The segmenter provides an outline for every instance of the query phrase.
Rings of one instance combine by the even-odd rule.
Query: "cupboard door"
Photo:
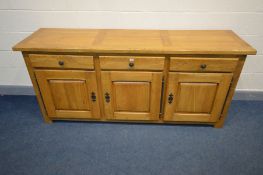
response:
[[[166,97],[165,110],[164,121],[178,121],[201,122],[216,122],[220,116],[230,84],[232,77],[232,73],[169,73],[169,77],[168,88]]]
[[[101,74],[103,89],[104,104],[105,112],[106,119],[125,120],[159,120],[160,105],[162,82],[162,73],[154,72],[135,72],[103,71]]]
[[[48,116],[54,118],[88,118],[93,119],[100,118],[100,112],[98,100],[97,95],[97,86],[95,72],[91,71],[63,70],[35,70],[35,74],[45,106]]]

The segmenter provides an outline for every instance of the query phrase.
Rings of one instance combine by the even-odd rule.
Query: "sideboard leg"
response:
[[[224,119],[223,119],[221,120],[220,120],[214,124],[214,128],[223,128],[224,123]]]
[[[46,117],[43,117],[43,118],[45,122],[45,123],[50,124],[54,123],[53,122],[50,118]]]

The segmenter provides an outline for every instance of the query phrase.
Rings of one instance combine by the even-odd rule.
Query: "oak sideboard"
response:
[[[71,120],[125,122],[166,123],[183,124],[207,124],[219,128],[223,126],[239,77],[247,55],[256,55],[256,50],[230,30],[136,30],[114,29],[67,29],[41,28],[13,47],[13,51],[22,51],[23,56],[31,79],[44,120],[49,123],[55,120]]]

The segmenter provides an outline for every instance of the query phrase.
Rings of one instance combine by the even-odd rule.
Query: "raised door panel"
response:
[[[178,91],[177,104],[176,108],[178,112],[184,112],[209,113],[211,110],[216,92],[217,88],[217,84],[215,83],[180,83],[180,85]]]
[[[90,104],[88,98],[89,98],[87,93],[88,91],[87,89],[85,80],[49,80],[49,84],[54,104],[56,109],[61,110],[90,110]]]
[[[105,114],[107,119],[120,120],[158,120],[159,118],[160,107],[161,91],[161,87],[162,73],[152,72],[126,72],[104,71],[101,73],[103,89],[104,101]]]
[[[60,70],[36,70],[35,73],[40,90],[47,112],[48,116],[54,118],[88,118],[93,119],[100,118],[99,105],[97,97],[97,87],[95,74],[94,72],[82,71]]]
[[[169,121],[178,121],[201,122],[216,122],[220,116],[221,112],[229,87],[232,77],[232,73],[169,73],[169,77],[168,88],[167,94],[164,120]]]
[[[115,100],[114,106],[117,111],[132,111],[132,110],[140,112],[145,112],[149,111],[150,103],[149,104],[150,94],[150,83],[148,82],[113,82],[113,85],[114,89],[113,89]],[[135,94],[136,91],[136,96]]]

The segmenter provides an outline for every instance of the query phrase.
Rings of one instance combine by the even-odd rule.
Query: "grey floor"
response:
[[[195,126],[143,124],[124,124],[102,123],[76,122],[56,122],[50,125],[46,124],[42,121],[38,106],[34,96],[0,96],[0,175],[21,175],[25,174],[50,175],[76,175],[80,174],[105,175],[176,175],[263,175],[263,101],[233,101],[230,109],[229,116],[223,129],[217,129],[207,126]]]

